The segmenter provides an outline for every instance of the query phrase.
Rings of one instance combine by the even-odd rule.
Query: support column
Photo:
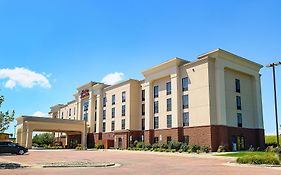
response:
[[[224,65],[223,65],[218,62],[216,62],[215,78],[216,88],[216,98],[217,102],[216,106],[217,110],[217,118],[218,116],[217,124],[220,125],[226,125],[227,121],[226,120],[226,103],[225,86],[225,76]]]
[[[97,113],[96,122],[96,133],[101,133],[102,131],[102,97],[101,92],[99,92],[96,97],[97,99],[97,108],[96,115]]]
[[[145,94],[145,130],[148,130],[153,129],[153,100],[152,95],[153,97],[152,92],[153,94],[152,89],[152,84],[151,82],[147,82],[144,84]]]
[[[82,113],[81,100],[80,96],[78,94],[78,102],[77,107],[78,105],[77,112],[77,118],[78,120],[82,120]]]
[[[22,142],[21,137],[22,131],[22,127],[21,129],[18,125],[16,128],[16,143],[21,144]]]
[[[83,149],[87,148],[87,144],[86,141],[87,137],[86,139],[86,132],[84,131],[82,132],[81,133],[81,145]]]
[[[93,133],[94,131],[94,114],[95,102],[94,95],[92,91],[90,91],[89,97],[89,101],[88,116],[88,122],[90,125],[90,131],[88,132]]]
[[[253,81],[254,89],[255,89],[253,93],[255,107],[254,105],[255,109],[256,107],[255,113],[257,126],[254,126],[261,129],[263,129],[264,128],[263,119],[262,103],[261,90],[260,79],[260,75],[256,75],[258,76],[253,77]]]
[[[178,127],[182,127],[182,119],[181,114],[180,116],[181,111],[179,107],[181,106],[180,99],[182,99],[178,97],[180,97],[180,93],[179,91],[181,90],[179,82],[181,81],[179,81],[178,70],[176,74],[172,74],[170,75],[171,79],[171,83],[172,95],[171,93],[172,101],[172,127],[174,128]]]
[[[147,82],[143,85],[145,92],[145,125],[144,138],[144,142],[147,144],[152,144],[153,134],[154,133],[153,130],[154,129],[153,122],[153,89],[153,83],[151,82]]]
[[[65,146],[66,144],[68,148],[69,145],[67,144],[71,143],[69,141],[69,134],[67,133],[65,133],[66,136],[65,141],[66,139]]]
[[[25,146],[26,144],[26,137],[27,133],[25,123],[23,123],[22,126],[21,139],[21,143],[18,143],[22,146]]]
[[[28,149],[32,148],[32,134],[33,130],[29,127],[27,129],[26,143],[25,147],[30,148]]]

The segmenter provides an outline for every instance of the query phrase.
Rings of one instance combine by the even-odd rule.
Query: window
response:
[[[115,95],[112,95],[112,105],[115,105]]]
[[[159,127],[159,118],[160,117],[156,116],[154,118],[154,129],[158,129]]]
[[[158,86],[154,86],[154,98],[158,98],[159,96],[159,87]]]
[[[167,139],[167,144],[168,144],[172,141],[172,137],[170,136],[168,136]]]
[[[166,85],[166,95],[170,95],[171,93],[171,82],[167,82]]]
[[[112,118],[115,118],[115,108],[112,108]]]
[[[235,79],[235,84],[236,92],[239,93],[240,93],[240,80],[239,79]]]
[[[158,113],[159,112],[158,101],[154,101],[154,114]]]
[[[143,117],[142,122],[142,130],[145,130],[145,119]]]
[[[186,78],[182,78],[182,91],[187,91],[188,89],[188,77],[184,77]]]
[[[106,107],[106,97],[103,97],[103,107]]]
[[[125,102],[126,100],[126,92],[124,90],[122,93],[122,102]]]
[[[183,138],[183,143],[189,144],[189,136],[187,135],[186,134]]]
[[[241,113],[237,113],[237,125],[238,127],[242,127],[242,114]]]
[[[88,112],[84,113],[84,120],[87,121],[88,121]]]
[[[237,110],[241,110],[241,97],[240,96],[236,96],[236,102]]]
[[[167,111],[172,111],[172,101],[170,97],[168,100],[167,98]]]
[[[183,115],[183,126],[189,126],[189,113],[188,112],[184,112]]]
[[[103,110],[103,120],[107,119],[106,118],[106,110]]]
[[[183,95],[183,109],[189,108],[189,100],[188,95]]]
[[[172,126],[172,115],[167,115],[167,128],[171,128]]]
[[[83,109],[84,107],[83,111],[88,111],[89,102],[87,101],[83,103]]]
[[[142,104],[142,116],[146,115],[145,114],[145,104]]]
[[[126,114],[126,106],[124,105],[122,105],[122,116],[125,116]]]
[[[71,116],[71,109],[69,109],[69,116]]]
[[[145,90],[142,90],[142,101],[145,101]]]
[[[61,118],[63,119],[63,111],[61,114]]]
[[[158,143],[159,141],[158,137],[154,137],[154,143]]]
[[[122,119],[121,122],[121,129],[124,130],[125,128],[125,119]]]
[[[74,106],[73,113],[75,116],[75,108]]]
[[[106,128],[106,122],[103,122],[102,127],[102,132],[105,132]]]
[[[115,129],[115,121],[112,121],[111,124],[111,131],[114,131]]]

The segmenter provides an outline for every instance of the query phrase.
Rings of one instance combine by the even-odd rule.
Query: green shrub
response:
[[[104,146],[102,142],[100,140],[95,146],[96,149],[104,149]]]
[[[178,152],[181,153],[184,151],[181,149],[179,149]]]
[[[40,146],[36,143],[32,143],[32,146],[34,147],[38,147]]]
[[[149,149],[153,147],[152,146],[151,144],[145,144],[144,147]]]
[[[217,150],[217,152],[226,152],[228,150],[226,145],[220,145]]]
[[[152,143],[152,147],[153,149],[160,148],[160,145],[158,143],[154,143],[153,145]]]
[[[198,145],[190,145],[189,147],[189,151],[187,152],[190,152],[197,153],[198,149],[199,151],[201,147]]]
[[[82,145],[80,144],[78,144],[75,149],[76,150],[82,150]]]
[[[185,143],[183,143],[180,148],[183,152],[188,152],[189,148],[189,145]]]
[[[273,146],[269,146],[264,150],[267,152],[276,152],[276,148]]]
[[[174,141],[172,141],[168,143],[168,148],[171,149],[179,150],[181,147],[182,143],[180,142]]]
[[[166,144],[162,144],[161,143],[160,148],[164,149],[168,149],[168,145]]]
[[[149,151],[149,148],[144,148],[144,151]]]
[[[244,156],[237,159],[237,163],[244,164],[265,164],[276,165],[280,165],[280,163],[278,159],[274,156],[268,155],[252,155],[254,156],[246,155],[248,156]]]
[[[171,152],[175,153],[177,150],[176,149],[172,149]]]
[[[137,142],[136,146],[134,147],[139,148],[144,148],[145,144],[142,142]]]
[[[171,152],[171,149],[166,149],[165,152]]]
[[[201,146],[200,151],[202,152],[209,153],[211,149],[209,148],[211,147],[205,146]]]

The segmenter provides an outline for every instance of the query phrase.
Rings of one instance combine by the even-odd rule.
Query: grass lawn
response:
[[[239,158],[237,157],[252,156],[257,156],[255,155],[262,156],[274,156],[275,154],[276,153],[268,152],[238,152],[236,153],[228,153],[216,155],[214,156],[222,156],[231,157],[235,157]]]
[[[265,143],[268,144],[276,144],[277,142],[277,136],[265,136]],[[279,136],[279,140],[281,140],[281,136]]]

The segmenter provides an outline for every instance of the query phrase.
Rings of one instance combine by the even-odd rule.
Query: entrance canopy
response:
[[[67,134],[69,134],[74,132],[78,133],[77,132],[81,133],[81,145],[85,147],[86,147],[86,125],[85,121],[77,120],[76,120],[49,118],[44,117],[28,116],[17,117],[17,129],[16,127],[17,135],[16,142],[23,146],[27,147],[28,148],[32,148],[32,133],[33,131],[54,132],[64,132]]]

